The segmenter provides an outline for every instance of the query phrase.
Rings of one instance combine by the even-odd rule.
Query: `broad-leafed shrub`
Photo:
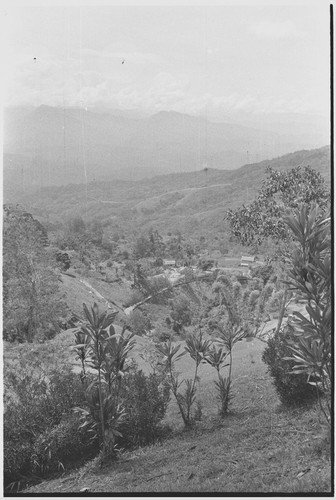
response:
[[[65,415],[72,413],[72,408],[84,399],[84,389],[78,375],[71,372],[70,368],[57,369],[53,367],[49,373],[38,369],[38,365],[31,365],[31,371],[22,358],[17,364],[13,364],[12,369],[6,366],[4,385],[5,398],[4,405],[4,482],[6,486],[27,476],[31,473],[31,466],[30,459],[34,452],[34,445],[41,435],[59,424]]]
[[[139,309],[135,309],[130,315],[127,322],[129,329],[136,335],[141,336],[145,335],[149,331],[150,331],[152,327],[150,319],[148,315],[144,312]]]
[[[121,447],[133,447],[146,444],[154,441],[162,435],[163,429],[161,423],[165,415],[170,396],[170,391],[169,386],[162,375],[151,374],[146,376],[143,371],[139,370],[124,377],[121,393],[121,397],[126,413],[126,419],[119,429],[122,435],[119,442]]]
[[[71,414],[66,417],[57,425],[45,431],[39,436],[34,445],[33,452],[30,458],[31,466],[31,470],[38,475],[44,476],[54,472],[58,472],[64,470],[69,466],[77,463],[83,459],[89,458],[98,453],[99,449],[98,439],[93,439],[85,429],[79,428],[78,421],[78,415]]]
[[[135,289],[131,291],[130,297],[126,299],[123,305],[125,306],[123,307],[130,307],[142,301],[145,297],[143,293],[139,290]]]
[[[267,264],[269,265],[261,265],[257,267],[251,269],[251,276],[254,278],[259,278],[263,280],[263,283],[265,286],[270,279],[273,274],[274,270],[272,266],[273,265]]]
[[[285,359],[293,354],[288,345],[288,341],[291,337],[291,329],[288,327],[268,339],[266,348],[263,353],[262,358],[263,362],[268,365],[268,371],[273,379],[273,383],[279,396],[281,402],[287,406],[293,406],[307,403],[311,401],[316,400],[317,396],[316,388],[308,383],[306,374],[298,375],[291,373],[296,361]]]
[[[171,309],[171,316],[174,323],[183,326],[189,326],[192,321],[192,311],[191,302],[185,294],[180,293],[169,301]]]
[[[3,450],[4,456],[3,460],[4,476],[4,486],[5,488],[16,484],[16,490],[19,486],[18,482],[23,478],[29,475],[31,470],[30,464],[30,460],[32,452],[32,443],[25,439],[23,440],[12,440],[6,439],[6,430],[4,433],[4,443]]]

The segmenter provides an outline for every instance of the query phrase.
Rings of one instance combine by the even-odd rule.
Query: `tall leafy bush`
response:
[[[83,348],[89,352],[85,357],[86,362],[96,372],[96,379],[86,388],[86,406],[76,409],[83,421],[83,427],[88,427],[94,436],[98,437],[104,458],[114,453],[116,437],[120,436],[119,427],[125,416],[125,412],[120,399],[120,394],[122,378],[127,367],[126,362],[128,354],[134,345],[133,334],[127,334],[124,327],[120,334],[116,332],[112,324],[117,313],[100,312],[98,306],[95,302],[90,311],[84,303],[83,308],[86,321],[81,323],[76,334],[76,341],[80,338],[83,343],[74,345],[74,349],[80,353]]]
[[[293,215],[285,218],[285,222],[292,234],[296,243],[296,247],[290,259],[290,267],[287,283],[290,289],[294,290],[302,296],[307,302],[305,315],[299,312],[294,312],[294,335],[289,344],[292,353],[291,358],[295,363],[293,372],[300,375],[305,374],[310,384],[315,385],[324,396],[319,398],[320,407],[327,423],[331,426],[331,390],[332,368],[331,337],[332,318],[331,281],[332,272],[331,265],[331,236],[330,217],[326,217],[320,208],[314,204],[310,210],[305,205],[301,205]]]

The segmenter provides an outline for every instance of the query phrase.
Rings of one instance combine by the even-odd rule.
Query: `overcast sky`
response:
[[[104,106],[137,109],[146,111],[173,110],[189,113],[202,113],[206,110],[275,113],[295,112],[329,114],[329,4],[319,0],[315,5],[259,6],[167,6],[119,6],[21,7],[3,9],[5,25],[6,59],[5,105],[61,105]]]

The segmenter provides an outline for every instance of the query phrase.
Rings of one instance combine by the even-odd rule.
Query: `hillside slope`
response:
[[[330,148],[328,146],[315,150],[301,151],[270,160],[244,166],[233,171],[211,169],[192,172],[177,173],[149,178],[139,181],[92,182],[85,184],[45,188],[29,193],[13,196],[9,192],[4,193],[5,201],[21,202],[31,213],[46,221],[63,221],[78,214],[89,220],[96,218],[107,224],[120,224],[124,229],[142,226],[146,228],[151,226],[165,231],[178,230],[187,234],[197,231],[218,230],[222,229],[224,216],[227,209],[251,202],[266,175],[266,170],[268,166],[278,170],[283,170],[298,166],[310,166],[322,174],[328,184],[330,181]]]
[[[222,422],[218,417],[213,370],[207,365],[202,364],[199,371],[200,379],[197,396],[202,405],[203,419],[191,430],[182,430],[182,421],[175,401],[171,399],[165,421],[175,432],[168,438],[150,446],[120,453],[118,460],[113,461],[100,468],[94,460],[81,468],[24,490],[29,495],[57,494],[66,495],[67,493],[80,495],[84,487],[92,495],[103,493],[111,495],[121,493],[128,495],[151,492],[163,495],[175,492],[192,494],[216,492],[216,494],[230,493],[247,494],[261,492],[265,495],[272,494],[327,493],[331,488],[331,466],[326,453],[321,453],[321,445],[316,437],[318,433],[318,406],[286,410],[280,404],[265,365],[261,360],[264,344],[258,340],[251,342],[239,342],[234,351],[233,358],[234,396],[229,414]],[[184,378],[193,375],[193,361],[186,356],[179,361],[178,368]]]

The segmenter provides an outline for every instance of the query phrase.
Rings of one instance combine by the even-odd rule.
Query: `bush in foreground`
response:
[[[307,403],[316,399],[317,395],[316,388],[307,383],[307,376],[304,374],[298,375],[291,373],[296,362],[287,358],[293,354],[288,345],[288,341],[291,336],[291,330],[288,326],[287,329],[280,330],[279,333],[268,339],[266,348],[263,353],[262,358],[263,362],[268,365],[268,371],[273,379],[273,383],[279,396],[281,402],[287,406],[293,406]]]
[[[42,476],[55,472],[63,471],[67,467],[79,462],[80,460],[89,458],[97,454],[99,450],[97,439],[92,439],[88,432],[78,427],[78,419],[76,415],[70,414],[65,417],[59,424],[52,428],[47,430],[39,436],[34,445],[33,453],[30,459],[32,472]]]
[[[168,384],[161,375],[151,374],[147,376],[140,370],[129,374],[124,378],[121,396],[126,413],[125,421],[120,428],[122,436],[120,439],[120,445],[125,448],[145,445],[154,441],[161,436],[163,431],[161,422],[165,415],[170,397],[170,389]]]
[[[71,372],[69,367],[59,372],[54,367],[48,374],[38,370],[38,366],[32,366],[31,370],[24,364],[24,360],[20,360],[18,365],[14,365],[13,369],[7,368],[5,372],[5,400],[4,425],[4,481],[5,487],[12,483],[24,480],[32,474],[31,459],[35,452],[34,447],[42,435],[46,436],[54,427],[59,425],[66,415],[71,414],[73,406],[80,403],[84,398],[84,390],[78,375]]]

